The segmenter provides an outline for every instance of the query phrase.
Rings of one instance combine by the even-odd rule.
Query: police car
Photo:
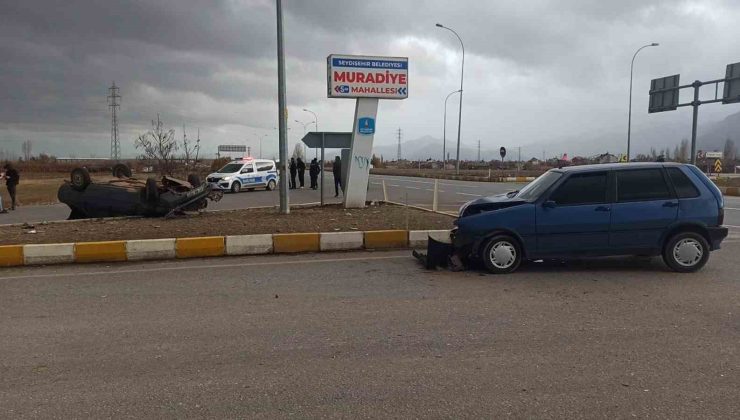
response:
[[[244,189],[252,190],[255,188],[264,188],[269,191],[276,188],[278,180],[278,175],[276,165],[273,160],[255,159],[251,157],[244,157],[246,158],[232,161],[227,164],[216,172],[208,175],[207,180],[214,189],[226,190],[236,193]]]

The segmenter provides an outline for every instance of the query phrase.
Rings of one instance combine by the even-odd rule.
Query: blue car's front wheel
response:
[[[504,274],[514,272],[519,266],[522,259],[522,253],[520,244],[517,240],[507,235],[496,235],[488,241],[481,256],[484,264],[491,273],[498,274]]]

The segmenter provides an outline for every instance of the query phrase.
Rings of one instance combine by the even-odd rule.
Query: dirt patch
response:
[[[740,187],[740,177],[721,177],[719,178],[712,181],[714,181],[716,185],[723,187]]]
[[[117,219],[48,223],[34,226],[36,233],[27,233],[30,229],[17,226],[0,227],[0,245],[144,239],[279,233],[354,231],[393,229],[426,230],[452,228],[453,217],[400,206],[382,204],[361,209],[345,209],[338,205],[292,209],[290,215],[280,215],[277,209],[247,209],[230,211],[208,212],[169,219]]]

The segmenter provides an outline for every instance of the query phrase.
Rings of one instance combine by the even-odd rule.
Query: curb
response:
[[[245,235],[114,241],[47,244],[6,245],[0,247],[0,267],[30,266],[72,263],[113,262],[151,260],[170,260],[186,258],[250,255],[283,254],[307,252],[394,249],[403,249],[411,247],[425,248],[429,237],[442,241],[449,241],[449,230],[382,230],[380,231],[366,231]]]

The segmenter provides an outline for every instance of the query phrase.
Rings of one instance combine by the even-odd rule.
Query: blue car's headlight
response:
[[[462,205],[459,210],[458,217],[462,217],[465,211],[474,200],[470,200]]]

